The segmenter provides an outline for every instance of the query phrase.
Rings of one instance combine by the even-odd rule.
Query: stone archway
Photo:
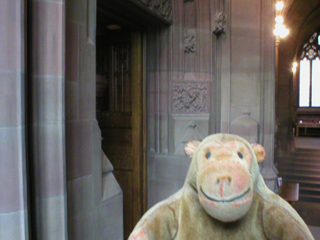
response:
[[[297,107],[298,92],[296,80],[291,70],[293,62],[296,58],[300,48],[304,41],[315,31],[320,27],[318,21],[320,14],[320,5],[318,1],[314,0],[305,2],[294,0],[287,0],[289,1],[284,1],[286,6],[283,12],[285,23],[290,32],[289,36],[281,40],[278,47],[278,78],[276,84],[276,119],[277,123],[276,144],[275,156],[280,156],[287,152],[294,151],[293,132],[295,111]]]

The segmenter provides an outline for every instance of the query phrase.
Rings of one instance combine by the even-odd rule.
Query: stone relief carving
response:
[[[172,21],[172,0],[148,0],[150,1],[144,0],[137,0],[140,2],[148,6],[151,10],[155,12],[159,15],[168,20]]]
[[[203,83],[173,83],[173,113],[203,113],[208,112],[208,85]]]
[[[184,44],[185,50],[183,50],[187,53],[195,53],[196,49],[196,30],[194,29],[185,29],[184,32]]]
[[[219,13],[216,18],[215,23],[213,27],[214,31],[213,29],[214,34],[218,36],[219,35],[226,32],[226,15],[223,13]]]
[[[203,138],[198,131],[196,122],[190,121],[187,126],[181,126],[183,122],[176,125],[179,125],[179,127],[184,129],[184,135],[176,136],[177,140],[179,139],[175,147],[175,154],[185,156],[184,148],[189,141],[194,140],[202,141]]]

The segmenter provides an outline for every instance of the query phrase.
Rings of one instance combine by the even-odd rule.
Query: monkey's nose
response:
[[[229,176],[221,176],[223,177],[218,177],[216,182],[218,183],[216,184],[219,184],[223,182],[229,185],[232,183],[232,178]]]

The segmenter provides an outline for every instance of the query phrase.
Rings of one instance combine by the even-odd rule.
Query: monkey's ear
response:
[[[201,142],[196,140],[192,141],[191,141],[187,143],[184,149],[185,152],[187,156],[190,156],[188,157],[192,158],[194,152],[197,148]]]
[[[262,162],[266,157],[266,153],[265,149],[262,145],[255,143],[254,143],[250,145],[252,146],[252,147],[257,159],[258,163]]]

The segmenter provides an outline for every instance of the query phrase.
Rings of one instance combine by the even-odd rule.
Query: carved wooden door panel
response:
[[[143,140],[142,125],[143,121],[142,76],[142,46],[140,33],[121,32],[117,32],[104,36],[97,36],[97,117],[102,133],[102,148],[112,163],[114,168],[114,174],[123,191],[124,206],[124,237],[127,239],[134,226],[142,215],[145,202],[145,196],[143,188],[143,162]]]

